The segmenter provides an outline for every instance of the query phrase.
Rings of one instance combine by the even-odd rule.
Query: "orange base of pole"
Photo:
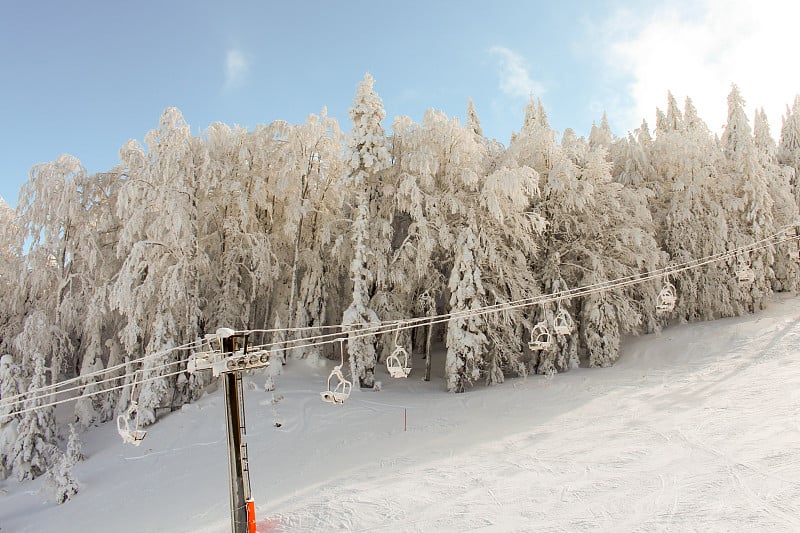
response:
[[[246,501],[247,509],[247,517],[248,533],[257,533],[256,526],[256,518],[254,500],[250,499]]]

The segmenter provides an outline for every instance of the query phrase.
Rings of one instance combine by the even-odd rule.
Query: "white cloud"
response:
[[[242,52],[237,49],[232,49],[227,51],[225,65],[225,87],[229,89],[235,88],[241,86],[244,82],[249,71],[249,62]]]
[[[490,53],[500,60],[497,66],[500,79],[500,89],[506,96],[526,98],[532,93],[539,95],[545,92],[542,84],[536,81],[531,78],[524,58],[519,54],[508,48],[499,46],[495,46],[490,49]]]
[[[643,117],[654,127],[655,107],[666,108],[667,90],[672,92],[681,104],[686,95],[691,97],[700,115],[714,132],[720,133],[727,117],[727,97],[732,83],[737,83],[747,103],[751,121],[754,109],[764,107],[770,120],[773,137],[778,137],[782,114],[800,90],[800,72],[793,58],[796,48],[796,22],[800,17],[800,3],[777,0],[704,0],[690,6],[677,0],[668,0],[648,19],[636,21],[617,13],[610,18],[606,44],[609,64],[630,78],[628,90],[634,106],[623,116],[615,117],[618,125],[628,130],[636,128]]]

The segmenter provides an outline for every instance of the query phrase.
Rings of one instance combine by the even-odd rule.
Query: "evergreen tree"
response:
[[[45,356],[37,352],[34,357],[34,368],[33,375],[27,390],[28,396],[24,403],[24,408],[28,410],[23,415],[18,427],[18,436],[12,448],[11,453],[12,469],[19,481],[33,479],[43,474],[54,465],[59,451],[56,445],[55,422],[53,407],[43,407],[51,396],[39,392],[46,384]]]
[[[349,111],[353,125],[346,142],[345,166],[346,180],[355,192],[355,214],[351,233],[354,246],[354,257],[351,263],[350,274],[354,284],[352,302],[345,312],[343,323],[357,328],[379,321],[375,311],[369,306],[376,293],[386,292],[389,288],[386,276],[392,236],[391,213],[386,192],[383,188],[384,171],[390,166],[390,158],[386,143],[386,137],[381,122],[385,116],[382,102],[373,89],[374,79],[368,73],[359,85],[353,104]],[[361,386],[371,388],[374,384],[374,369],[377,359],[374,335],[348,341],[348,350],[353,368]]]
[[[778,162],[783,165],[790,167],[793,171],[791,176],[790,183],[796,203],[800,204],[800,184],[797,183],[800,178],[800,95],[797,95],[791,108],[787,107],[786,113],[782,120],[782,126],[778,150]]]
[[[380,320],[374,311],[368,306],[369,286],[372,281],[372,273],[367,267],[367,256],[369,252],[365,242],[368,231],[368,223],[367,206],[362,203],[358,208],[356,219],[353,225],[354,255],[351,268],[353,285],[353,301],[344,313],[342,324],[346,331],[350,331],[348,346],[352,377],[358,378],[360,386],[370,388],[374,387],[374,372],[377,359],[377,354],[375,346],[375,335],[366,335],[359,333],[361,329],[379,324]]]
[[[588,140],[590,148],[610,150],[613,140],[613,136],[608,121],[607,115],[604,111],[599,127],[593,122]]]
[[[668,254],[670,262],[677,264],[703,257],[724,253],[727,248],[729,230],[723,203],[729,185],[725,175],[720,170],[720,156],[716,143],[703,121],[694,120],[689,129],[684,124],[683,117],[670,94],[669,105],[669,121],[663,112],[658,111],[658,125],[652,150],[654,167],[658,177],[658,188],[651,204],[658,244]],[[674,280],[679,296],[675,314],[683,320],[706,320],[721,316],[732,316],[736,311],[734,299],[735,281],[731,281],[728,265],[713,263],[704,268],[688,270],[677,274]]]
[[[15,413],[21,409],[22,403],[21,399],[13,400],[23,392],[19,367],[14,361],[12,355],[6,354],[0,357],[0,401],[4,401],[0,408],[0,479],[5,479],[11,473],[13,464],[12,449],[18,437],[18,427],[22,416]]]
[[[485,291],[482,284],[480,267],[476,263],[476,253],[479,245],[470,226],[466,226],[459,232],[456,244],[456,254],[448,286],[450,291],[450,312],[452,316],[448,323],[446,344],[448,349],[445,366],[447,388],[448,392],[463,392],[480,377],[481,367],[484,362],[486,348],[488,340],[485,334],[486,327],[484,318],[470,313],[485,305]]]
[[[744,102],[735,84],[728,97],[728,119],[721,138],[726,164],[726,169],[730,176],[732,187],[732,199],[724,204],[735,209],[727,215],[731,230],[730,238],[735,248],[759,241],[775,234],[776,230],[773,218],[773,201],[769,191],[769,184],[760,162],[748,120],[744,110]],[[742,288],[739,293],[742,304],[751,311],[763,309],[766,304],[766,298],[771,292],[774,276],[772,268],[774,261],[772,246],[750,251],[745,259],[754,277],[753,281]]]
[[[756,112],[754,123],[754,140],[762,173],[767,177],[770,196],[773,201],[773,218],[776,232],[796,224],[800,218],[800,213],[791,188],[792,169],[778,164],[777,159],[777,146],[770,134],[768,121],[764,109]],[[797,241],[792,241],[778,247],[775,252],[773,268],[775,275],[773,283],[773,290],[780,291],[792,291],[797,290],[800,279],[800,266],[798,262],[799,255]]]
[[[80,487],[73,475],[72,471],[74,464],[69,458],[67,454],[57,451],[53,467],[46,473],[46,480],[54,499],[57,504],[63,504],[77,494]]]
[[[68,462],[73,465],[85,459],[82,449],[82,445],[77,428],[74,424],[69,424],[69,433],[66,456]]]
[[[482,138],[483,133],[477,113],[475,109],[474,103],[472,99],[468,97],[468,101],[466,115],[466,124],[469,129],[478,136]]]

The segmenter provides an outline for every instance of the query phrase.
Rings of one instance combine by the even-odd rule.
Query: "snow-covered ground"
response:
[[[377,377],[384,383],[381,392],[354,392],[343,406],[319,401],[330,366],[315,368],[302,361],[289,361],[274,393],[263,391],[264,375],[246,376],[247,437],[259,531],[666,531],[800,531],[800,298],[776,299],[765,312],[730,320],[672,327],[660,334],[626,339],[621,360],[611,369],[578,369],[551,379],[540,376],[516,379],[494,388],[479,387],[458,395],[445,393],[443,380],[421,381],[423,362],[415,357],[415,368],[408,380],[392,380],[383,369]],[[83,435],[87,459],[74,468],[83,490],[61,507],[47,501],[43,483],[0,482],[0,532],[224,532],[230,527],[225,424],[222,398],[219,390],[159,421],[139,448],[123,445],[110,423]]]

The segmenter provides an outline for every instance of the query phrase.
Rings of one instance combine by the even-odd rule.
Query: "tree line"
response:
[[[521,127],[506,146],[483,136],[478,115],[470,99],[463,121],[430,109],[419,124],[403,115],[384,130],[385,111],[369,74],[357,88],[346,135],[324,110],[299,125],[278,121],[249,130],[217,123],[195,137],[177,109],[167,108],[142,143],[131,140],[120,149],[118,166],[92,175],[69,154],[35,166],[21,189],[17,209],[0,204],[0,398],[8,398],[62,379],[85,375],[82,392],[111,388],[98,377],[103,368],[123,367],[113,374],[129,384],[135,371],[152,380],[140,385],[139,405],[142,424],[155,423],[159,409],[175,408],[198,397],[211,378],[201,373],[164,376],[181,356],[168,349],[192,342],[221,326],[238,329],[303,328],[275,334],[270,340],[317,335],[326,326],[345,324],[352,330],[379,322],[450,313],[455,315],[434,333],[446,344],[445,387],[461,393],[477,382],[502,383],[506,376],[565,372],[580,365],[603,368],[616,362],[622,334],[659,331],[669,320],[692,321],[732,316],[761,309],[772,291],[796,291],[800,269],[796,244],[766,248],[671,276],[680,298],[672,314],[658,315],[655,305],[664,280],[652,280],[553,303],[478,315],[468,311],[636,275],[744,246],[798,223],[800,152],[800,96],[786,112],[777,144],[762,109],[755,114],[752,128],[737,87],[728,95],[728,118],[721,137],[714,136],[687,97],[682,109],[670,93],[665,111],[657,110],[654,131],[646,124],[622,137],[613,136],[605,116],[584,139],[569,128],[560,135],[551,128],[542,103],[530,97]],[[0,470],[26,478],[45,473],[53,462],[36,457],[56,437],[51,407],[19,414],[20,402],[0,405]],[[354,380],[362,387],[374,387],[376,366],[393,350],[392,339],[378,335],[355,338],[346,345]],[[80,398],[74,405],[74,422],[82,428],[111,419],[128,408],[129,389]],[[556,335],[546,349],[531,351],[526,340],[536,323],[554,324],[559,311],[568,311],[576,327]],[[287,358],[332,357],[332,349],[314,346],[287,349]],[[736,271],[745,262],[753,277],[745,286],[737,282]],[[409,347],[423,343],[425,336],[402,333],[399,341]],[[125,364],[156,352],[141,365]],[[39,432],[40,440],[18,438]]]

